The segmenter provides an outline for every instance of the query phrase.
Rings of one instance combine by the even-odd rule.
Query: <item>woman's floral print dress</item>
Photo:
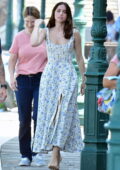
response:
[[[39,95],[38,114],[36,131],[35,135],[33,151],[35,152],[48,151],[52,150],[52,146],[57,146],[61,148],[61,150],[69,152],[74,152],[82,150],[83,144],[81,137],[80,128],[80,123],[78,115],[77,106],[77,99],[78,85],[77,76],[76,72],[72,63],[72,58],[74,50],[74,36],[71,37],[69,41],[65,44],[59,45],[52,43],[49,38],[49,28],[46,29],[47,33],[46,41],[48,56],[48,62],[43,73],[41,78]]]

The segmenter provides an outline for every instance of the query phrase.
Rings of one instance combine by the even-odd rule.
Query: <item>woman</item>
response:
[[[116,54],[111,60],[108,68],[104,76],[103,81],[103,86],[107,88],[113,89],[116,88],[116,80],[115,79],[111,80],[110,80],[106,77],[113,76],[118,76],[120,73],[120,68],[118,67],[119,61],[118,57]]]
[[[72,57],[75,49],[78,64],[81,72],[82,78],[81,91],[83,95],[84,82],[85,80],[84,74],[85,70],[83,58],[81,52],[81,41],[80,36],[78,32],[73,30],[73,25],[71,12],[70,8],[67,3],[63,2],[58,2],[53,9],[52,14],[48,23],[47,28],[39,32],[39,26],[44,22],[41,20],[36,20],[34,29],[31,36],[31,42],[32,46],[37,46],[46,40],[47,49],[48,55],[48,62],[45,69],[41,79],[40,88],[39,99],[38,112],[37,125],[34,142],[34,152],[48,151],[52,150],[52,155],[51,160],[48,166],[50,169],[57,170],[59,169],[59,165],[61,158],[60,154],[60,150],[71,152],[78,151],[82,149],[83,145],[82,140],[80,134],[80,124],[77,111],[77,91],[78,93],[77,84],[77,75],[75,70],[72,64]]]
[[[34,122],[34,131],[36,127],[36,125],[38,102],[39,84],[41,77],[41,75],[43,71],[47,61],[47,57],[45,44],[44,42],[39,46],[35,48],[32,47],[30,43],[30,37],[34,27],[35,20],[40,18],[39,12],[37,8],[30,6],[25,9],[23,16],[24,16],[24,21],[25,29],[21,31],[16,35],[11,47],[9,51],[10,51],[9,69],[10,75],[10,81],[11,87],[15,92],[18,107],[19,119],[20,123],[19,130],[19,140],[20,152],[22,156],[22,158],[19,164],[21,166],[30,165],[30,164],[32,160],[31,141],[31,121],[32,105],[32,101],[33,103],[33,115],[32,115]]]

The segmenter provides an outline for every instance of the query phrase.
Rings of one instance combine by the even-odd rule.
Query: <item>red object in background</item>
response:
[[[98,99],[97,102],[99,106],[102,105],[103,99],[102,97]]]

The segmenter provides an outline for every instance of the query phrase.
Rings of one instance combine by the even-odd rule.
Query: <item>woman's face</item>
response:
[[[30,31],[32,31],[34,27],[34,25],[36,18],[32,16],[28,16],[24,18],[24,22],[25,28],[26,28]]]
[[[62,23],[66,21],[67,17],[66,9],[65,5],[60,5],[56,8],[55,13],[55,20]]]

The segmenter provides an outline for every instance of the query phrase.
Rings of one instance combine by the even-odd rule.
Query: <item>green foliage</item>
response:
[[[0,109],[6,110],[6,107],[4,103],[0,103]]]

